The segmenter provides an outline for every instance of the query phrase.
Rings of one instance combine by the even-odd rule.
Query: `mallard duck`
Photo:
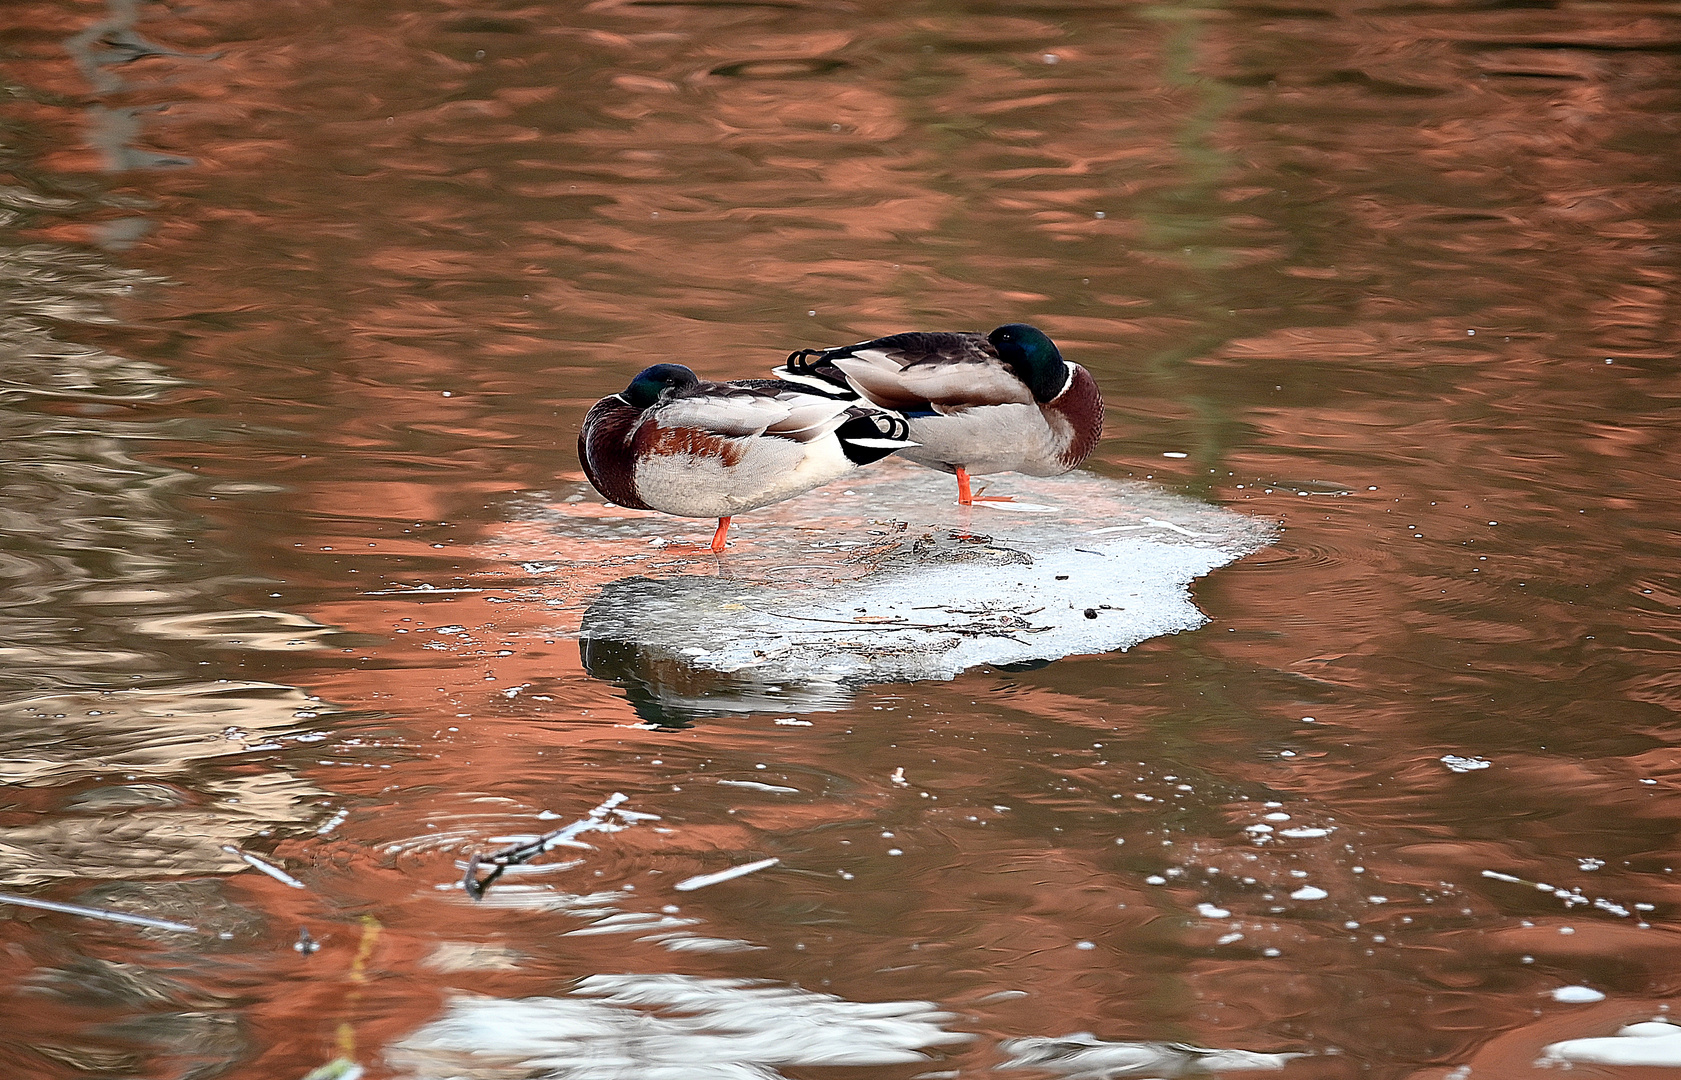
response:
[[[910,445],[904,419],[863,402],[807,392],[792,384],[770,379],[719,383],[702,381],[687,366],[659,363],[640,372],[624,391],[603,398],[588,411],[579,434],[579,457],[590,483],[608,500],[629,508],[657,510],[675,516],[718,518],[711,549],[722,553],[733,515],[799,495]]]
[[[906,332],[838,348],[797,350],[776,373],[782,379],[843,400],[852,396],[906,416],[914,446],[901,452],[908,460],[956,474],[960,504],[973,504],[970,476],[1013,471],[1036,476],[1058,475],[1077,467],[1089,456],[1101,435],[1104,405],[1095,380],[1082,366],[1065,361],[1048,335],[1026,324],[1007,324],[984,335],[970,332]]]

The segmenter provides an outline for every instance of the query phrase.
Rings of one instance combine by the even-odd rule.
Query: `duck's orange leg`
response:
[[[972,505],[977,501],[996,501],[1001,502],[1014,501],[1013,497],[976,495],[971,493],[970,478],[966,470],[960,466],[954,466],[954,471],[959,485],[959,504],[967,506]]]
[[[726,536],[732,520],[730,516],[719,518],[719,523],[711,544],[712,552],[720,554],[724,552],[726,544]]]

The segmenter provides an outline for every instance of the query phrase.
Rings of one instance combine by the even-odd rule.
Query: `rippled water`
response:
[[[0,889],[196,926],[191,934],[0,903],[0,1063],[32,1077],[441,1077],[1173,1076],[1201,1071],[1438,1078],[1527,1073],[1546,1045],[1652,1019],[1675,995],[1681,756],[1675,447],[1681,10],[1671,3],[912,4],[626,0],[585,4],[12,2],[0,21]],[[1277,543],[1195,585],[1207,625],[1113,653],[932,681],[772,689],[707,710],[707,673],[674,657],[580,650],[578,624],[602,587],[641,570],[650,534],[705,540],[710,524],[662,519],[578,546],[576,429],[586,407],[652,361],[683,361],[714,378],[760,377],[789,351],[909,328],[982,329],[1011,320],[1040,325],[1105,388],[1110,429],[1088,467],[1277,526]],[[460,886],[482,859],[584,818],[618,792],[581,840],[506,869],[475,904]],[[732,555],[683,567],[727,578],[799,517],[793,503],[739,520]],[[685,890],[695,876],[774,858],[751,875]]]

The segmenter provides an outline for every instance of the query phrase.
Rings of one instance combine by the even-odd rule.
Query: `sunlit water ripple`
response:
[[[1287,8],[978,7],[638,2],[527,8],[227,4],[197,8],[25,0],[12,6],[0,212],[0,882],[13,893],[198,927],[198,933],[1,906],[2,1060],[21,1075],[434,1076],[784,1076],[861,1066],[880,1076],[1174,1074],[1249,1069],[1431,1080],[1528,1072],[1533,1061],[1664,1051],[1670,1031],[1620,1028],[1670,1008],[1677,810],[1675,508],[1674,18],[1660,9],[1310,4]],[[707,522],[591,522],[573,446],[582,411],[648,362],[681,361],[714,378],[761,377],[790,351],[910,328],[981,329],[1017,319],[1039,324],[1100,379],[1111,422],[1089,469],[1248,515],[1278,542],[1192,586],[1208,625],[1110,653],[921,682],[720,686],[691,663],[574,640],[602,587],[644,570],[648,536],[702,534]],[[842,536],[811,532],[799,501],[742,520],[732,555],[677,567],[727,581],[776,543],[808,547],[831,570]],[[462,883],[486,856],[583,817],[619,792],[627,816],[500,876],[475,903]]]

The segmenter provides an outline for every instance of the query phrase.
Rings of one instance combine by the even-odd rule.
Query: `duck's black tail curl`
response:
[[[840,370],[826,359],[827,351],[814,349],[803,349],[791,353],[782,367],[774,369],[773,373],[779,378],[796,384],[807,390],[840,399],[854,399],[858,397]]]
[[[908,439],[909,427],[905,419],[898,414],[860,406],[846,410],[847,419],[834,431],[846,457],[856,465],[861,466],[873,463],[899,450],[918,444]]]

